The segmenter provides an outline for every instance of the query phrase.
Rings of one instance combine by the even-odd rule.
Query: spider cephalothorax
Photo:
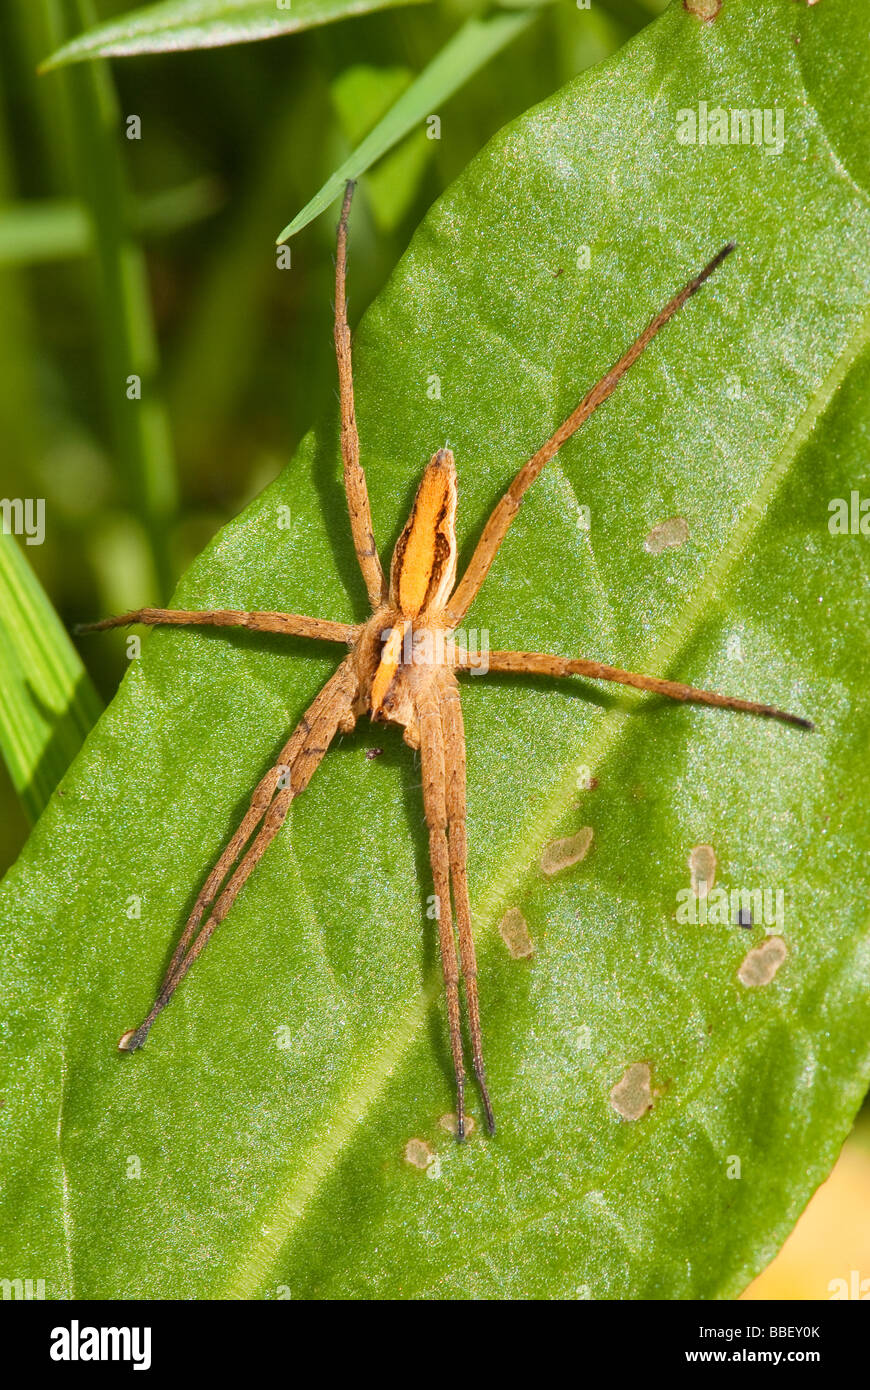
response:
[[[419,704],[428,687],[444,680],[452,630],[444,610],[455,583],[457,554],[455,524],[457,498],[455,461],[452,452],[445,447],[433,456],[422,477],[408,521],[395,546],[391,567],[388,605],[374,614],[370,624],[382,643],[369,686],[367,712],[372,719],[402,725],[406,742],[415,749],[420,747]],[[362,652],[357,669],[364,680],[367,652]]]
[[[465,742],[457,672],[479,669],[477,659],[452,639],[480,588],[527,490],[560,447],[611,394],[618,382],[660,330],[734,248],[730,242],[661,311],[518,474],[492,512],[466,570],[456,584],[456,470],[452,452],[445,447],[434,454],[421,479],[410,517],[396,544],[387,586],[375,543],[354,412],[350,333],[345,316],[346,235],[352,188],[349,183],[339,224],[336,263],[335,338],[340,388],[342,456],[351,530],[372,616],[360,626],[278,612],[196,611],[145,609],[90,625],[91,631],[130,623],[234,626],[342,643],[351,649],[305,713],[275,763],[258,784],[245,817],[203,885],[149,1015],[138,1028],[124,1033],[118,1046],[128,1052],[139,1047],[285,820],[291,801],[304,790],[336,733],[351,731],[360,717],[402,726],[405,741],[419,752],[457,1098],[457,1136],[465,1135],[464,1070],[459,981],[464,984],[472,1060],[490,1133],[495,1123],[485,1080],[476,965],[467,879]],[[769,706],[653,676],[632,673],[593,660],[524,652],[489,651],[486,670],[562,677],[576,675],[616,682],[676,699],[765,715],[810,728],[810,721]]]

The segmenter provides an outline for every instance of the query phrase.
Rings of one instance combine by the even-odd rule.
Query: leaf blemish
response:
[[[432,1162],[435,1156],[430,1146],[423,1140],[413,1138],[406,1142],[404,1150],[404,1158],[407,1163],[420,1170],[426,1170]]]
[[[648,1063],[640,1062],[629,1065],[621,1079],[615,1084],[610,1093],[610,1103],[618,1115],[626,1121],[635,1121],[647,1113],[652,1107],[654,1100],[651,1083],[651,1071]]]
[[[685,10],[704,22],[712,22],[720,12],[722,5],[722,0],[682,0]],[[808,0],[812,4],[815,0]]]
[[[687,540],[689,536],[689,526],[684,517],[672,517],[652,528],[643,541],[644,550],[653,555],[658,555],[669,549],[681,547]]]
[[[530,957],[534,952],[534,945],[530,936],[527,923],[522,913],[517,908],[509,908],[499,923],[499,932],[512,958],[521,959]]]
[[[455,1137],[458,1132],[458,1120],[455,1111],[441,1116],[438,1123],[441,1128]],[[466,1115],[465,1120],[465,1134],[467,1139],[473,1133],[476,1127],[473,1116]]]
[[[540,862],[541,869],[547,876],[552,876],[583,860],[586,856],[592,843],[594,833],[592,827],[586,825],[574,835],[552,841],[544,847]]]
[[[766,939],[747,953],[737,972],[738,979],[745,987],[755,987],[765,985],[771,981],[788,955],[788,948],[783,938],[774,936]]]
[[[712,846],[707,843],[693,847],[690,852],[688,861],[690,870],[692,891],[696,898],[705,898],[715,883],[717,860],[715,852]]]

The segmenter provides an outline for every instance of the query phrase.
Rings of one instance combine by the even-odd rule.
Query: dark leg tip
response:
[[[496,1128],[496,1123],[493,1109],[482,1068],[476,1072],[482,1101],[484,1108],[486,1127],[489,1135],[494,1135]]]
[[[772,708],[766,711],[770,716],[790,725],[814,732],[816,727],[813,721],[807,718],[774,708]]]
[[[466,1134],[466,1123],[464,1093],[465,1095],[464,1077],[461,1075],[457,1075],[456,1112],[456,1138],[459,1143],[465,1142]]]

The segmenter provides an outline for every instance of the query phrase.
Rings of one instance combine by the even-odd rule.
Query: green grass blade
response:
[[[387,8],[423,2],[419,0],[292,0],[292,7],[288,0],[166,0],[99,25],[58,48],[42,66],[46,69],[97,57],[118,56],[217,47],[276,37]]]
[[[32,265],[73,258],[87,254],[94,248],[93,228],[84,206],[73,199],[44,199],[18,202],[0,210],[0,267]],[[200,178],[142,199],[133,213],[134,226],[141,235],[164,234],[186,226],[209,215],[219,203],[220,195],[214,180]]]
[[[11,536],[0,530],[0,750],[28,818],[35,822],[101,711],[101,703],[58,616],[19,547]]]
[[[538,8],[527,8],[517,13],[497,14],[482,20],[470,19],[435,57],[395,103],[390,110],[293,220],[284,228],[277,239],[279,243],[289,239],[330,206],[339,196],[348,180],[358,177],[460,88],[496,54],[532,23],[539,15]]]
[[[91,227],[84,207],[74,200],[51,200],[36,202],[22,202],[0,210],[0,266],[23,266],[70,258],[84,254],[91,246]]]
[[[63,73],[68,103],[71,136],[80,191],[93,224],[106,378],[106,403],[114,427],[119,469],[122,473],[130,505],[135,508],[147,530],[161,594],[171,591],[173,575],[169,552],[170,531],[175,512],[177,492],[173,451],[158,379],[158,354],[149,298],[145,260],[128,218],[129,197],[121,154],[122,129],[117,99],[108,69],[101,63]],[[93,12],[89,0],[65,0],[64,5],[49,10],[51,35],[58,39],[87,23]],[[141,382],[141,399],[127,399],[127,382],[134,375]]]

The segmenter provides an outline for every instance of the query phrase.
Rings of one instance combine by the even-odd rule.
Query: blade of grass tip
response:
[[[278,244],[289,239],[330,206],[341,195],[348,180],[359,176],[453,94],[503,48],[540,17],[541,8],[526,9],[493,15],[484,19],[470,19],[432,60],[398,99],[389,111],[293,220],[282,230],[277,239]]]
[[[225,199],[225,193],[218,179],[208,175],[201,175],[181,184],[141,198],[134,214],[135,224],[142,235],[161,235],[171,233],[210,216],[220,208]]]
[[[160,3],[135,10],[93,27],[58,48],[42,65],[42,70],[97,57],[118,56],[208,48],[268,39],[383,9],[419,3],[424,0],[291,0],[235,0],[231,5],[225,0],[164,0]]]
[[[15,540],[6,532],[5,525],[0,531],[0,751],[29,821],[36,820],[101,712],[101,703],[61,621]]]
[[[100,288],[101,330],[105,356],[107,405],[113,425],[127,498],[147,528],[162,596],[170,593],[174,578],[169,543],[177,496],[174,461],[168,423],[158,384],[158,357],[143,254],[131,229],[130,207],[120,148],[123,132],[116,96],[106,64],[96,63],[64,72],[59,79],[65,83],[68,101],[70,132],[81,195],[93,223],[95,258]],[[65,38],[70,29],[81,29],[94,17],[89,0],[62,0],[61,4],[44,2],[48,24],[54,40]]]

